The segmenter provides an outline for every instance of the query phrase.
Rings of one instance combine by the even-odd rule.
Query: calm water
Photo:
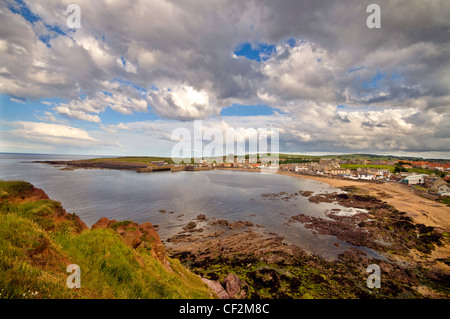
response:
[[[102,217],[120,220],[130,219],[140,223],[147,221],[160,225],[158,232],[163,240],[179,232],[185,225],[199,214],[233,221],[246,220],[265,226],[261,231],[266,232],[273,232],[285,237],[288,243],[296,244],[303,248],[327,258],[332,258],[349,246],[332,236],[315,236],[300,223],[294,223],[289,226],[284,225],[291,216],[301,213],[323,217],[326,210],[336,208],[336,204],[318,203],[311,203],[304,197],[298,196],[288,201],[280,200],[270,200],[261,196],[265,193],[294,192],[305,190],[321,193],[339,191],[319,182],[287,176],[236,171],[169,172],[147,173],[138,173],[130,171],[91,169],[61,170],[61,167],[25,162],[37,160],[67,160],[93,157],[91,156],[29,155],[0,154],[0,178],[6,180],[25,180],[44,190],[50,198],[61,202],[67,212],[76,212],[89,227]],[[344,207],[340,207],[343,212],[353,210]],[[340,249],[333,245],[334,241],[340,243]],[[159,213],[161,209],[175,213]],[[182,218],[175,217],[184,214]]]

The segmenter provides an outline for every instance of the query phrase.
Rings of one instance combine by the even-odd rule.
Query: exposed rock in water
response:
[[[309,197],[315,192],[311,191],[299,191],[299,194],[304,197]]]
[[[209,225],[214,226],[228,226],[229,224],[230,223],[226,220],[222,219],[217,219],[219,220],[213,220],[213,221],[209,223]]]
[[[206,216],[204,214],[200,214],[197,216],[197,220],[206,220]]]
[[[190,230],[196,228],[197,224],[194,222],[193,221],[189,222],[186,226],[183,227],[184,230]]]

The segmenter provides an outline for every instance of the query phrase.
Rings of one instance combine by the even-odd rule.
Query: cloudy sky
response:
[[[225,129],[231,127],[242,132],[251,128],[280,128],[280,151],[306,154],[357,153],[393,154],[450,159],[450,0],[413,0],[377,1],[381,9],[381,29],[368,29],[366,6],[376,1],[222,0],[68,0],[0,0],[0,152],[55,153],[111,155],[169,155],[175,142],[171,140],[171,132],[178,127],[192,128],[193,120],[203,120],[203,127]],[[81,28],[68,28],[68,4],[78,4],[81,10]]]

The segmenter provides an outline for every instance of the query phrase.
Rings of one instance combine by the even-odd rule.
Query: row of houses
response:
[[[411,166],[413,167],[425,169],[429,169],[443,172],[446,171],[450,171],[450,164],[446,163],[441,163],[422,161],[417,161],[415,162],[411,162]]]

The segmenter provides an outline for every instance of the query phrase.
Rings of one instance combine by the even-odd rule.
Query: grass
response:
[[[394,166],[382,165],[373,165],[367,164],[369,165],[348,164],[341,164],[340,167],[343,168],[347,168],[355,170],[359,168],[365,168],[384,169],[389,169],[392,174],[395,168]]]
[[[154,257],[147,248],[134,249],[126,245],[121,236],[112,229],[85,230],[80,233],[75,232],[75,218],[67,217],[65,221],[56,221],[56,217],[62,208],[59,203],[49,200],[10,202],[6,196],[0,200],[0,298],[128,298],[171,298],[212,298],[210,291],[197,275],[192,274],[176,260],[168,259],[169,267]],[[69,289],[66,285],[67,276],[66,267],[70,264],[78,264],[81,270],[81,289]],[[2,182],[0,184],[0,192],[17,195],[33,185],[23,182]],[[117,227],[128,222],[118,222]]]
[[[21,181],[6,181],[0,180],[0,199],[5,198],[11,196],[16,196],[20,193],[22,193],[30,188],[31,188],[31,184]]]
[[[427,174],[429,175],[434,173],[434,174],[438,175],[442,173],[442,172],[434,170],[418,168],[413,168],[415,167],[406,170],[409,172],[413,172],[419,174]]]

